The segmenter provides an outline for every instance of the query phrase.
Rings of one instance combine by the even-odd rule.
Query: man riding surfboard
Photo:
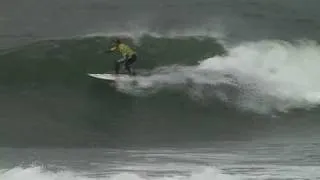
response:
[[[135,73],[132,69],[132,65],[136,60],[137,59],[136,52],[133,50],[127,45],[121,42],[118,38],[114,40],[113,41],[114,44],[113,47],[108,50],[107,52],[113,52],[117,51],[121,54],[123,58],[120,59],[115,62],[115,73],[118,74],[119,74],[120,65],[124,64],[125,65],[125,69],[128,71],[129,75],[135,75]]]

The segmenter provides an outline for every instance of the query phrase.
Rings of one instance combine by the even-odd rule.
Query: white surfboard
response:
[[[131,76],[124,74],[117,74],[119,75],[104,73],[106,74],[91,74],[89,73],[88,75],[95,78],[106,80],[112,81],[123,80],[131,80],[132,78]]]

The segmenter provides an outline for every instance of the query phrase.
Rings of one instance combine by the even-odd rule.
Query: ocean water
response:
[[[310,0],[232,0],[183,0],[171,1],[139,0],[133,1],[117,0],[59,0],[53,1],[45,0],[15,1],[3,0],[0,10],[0,180],[85,180],[89,179],[136,180],[270,179],[320,179],[320,125],[319,121],[320,87],[319,83],[320,47],[319,1]],[[119,55],[103,53],[117,36],[137,51],[138,60],[135,66],[138,75],[135,82],[123,81],[112,83],[90,77],[86,74],[112,72]]]

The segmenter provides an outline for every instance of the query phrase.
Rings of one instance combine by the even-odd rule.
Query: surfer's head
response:
[[[113,42],[115,45],[119,45],[121,42],[119,38],[115,38],[113,41]]]

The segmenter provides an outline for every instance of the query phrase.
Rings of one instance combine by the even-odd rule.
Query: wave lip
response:
[[[318,82],[319,77],[318,68],[320,56],[320,47],[315,41],[300,41],[296,43],[291,43],[283,41],[262,41],[258,42],[245,43],[229,50],[229,55],[225,57],[214,57],[201,62],[199,68],[204,69],[208,69],[227,71],[235,75],[238,80],[242,81],[241,84],[254,84],[258,93],[268,98],[271,97],[276,99],[274,106],[283,111],[293,108],[307,107],[317,105],[320,103],[319,94],[320,96],[320,85]]]

